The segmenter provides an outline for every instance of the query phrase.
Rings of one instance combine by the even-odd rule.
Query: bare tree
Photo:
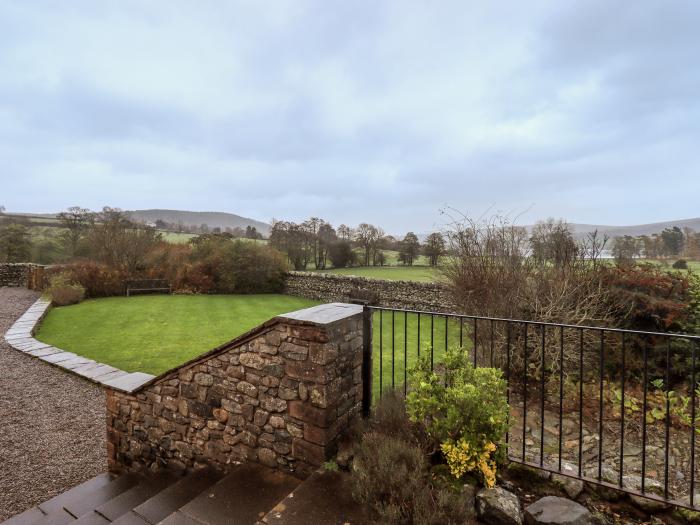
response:
[[[90,228],[94,224],[95,214],[88,209],[77,206],[69,207],[65,212],[57,214],[57,218],[64,230],[61,234],[61,238],[64,251],[69,257],[73,257],[77,255],[80,244],[85,239]]]

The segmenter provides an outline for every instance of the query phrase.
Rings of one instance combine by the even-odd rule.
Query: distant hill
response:
[[[198,226],[205,224],[212,228],[217,227],[224,228],[228,227],[232,228],[239,227],[244,229],[248,226],[254,227],[265,236],[269,233],[270,225],[263,222],[230,213],[222,212],[199,212],[176,210],[152,209],[145,210],[134,210],[128,212],[134,220],[146,223],[153,223],[159,219],[166,222],[177,224],[181,223],[186,226]]]
[[[667,228],[677,226],[681,228],[689,228],[700,233],[700,218],[687,219],[638,225],[624,226],[596,225],[570,223],[576,237],[581,237],[590,232],[597,230],[600,234],[604,234],[611,238],[627,235],[631,236],[652,235],[660,232]]]

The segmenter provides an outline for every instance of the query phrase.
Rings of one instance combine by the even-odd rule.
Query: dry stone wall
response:
[[[114,471],[168,468],[190,470],[205,463],[224,470],[233,462],[253,461],[294,473],[303,477],[319,466],[334,453],[339,435],[351,419],[361,411],[362,393],[362,312],[359,306],[334,304],[315,307],[277,318],[248,334],[156,379],[131,394],[107,389],[107,434],[109,467]]]
[[[298,296],[316,300],[348,302],[355,297],[369,297],[374,296],[376,305],[384,307],[449,312],[456,312],[457,308],[453,301],[451,293],[446,285],[439,283],[425,283],[409,281],[393,281],[327,273],[299,272],[289,272],[285,284],[285,293],[289,295]]]
[[[25,287],[33,289],[37,289],[42,280],[43,270],[43,266],[29,263],[0,263],[0,286],[11,287]]]

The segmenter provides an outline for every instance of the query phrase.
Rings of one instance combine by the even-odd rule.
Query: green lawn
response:
[[[319,271],[320,272],[373,278],[389,280],[402,280],[422,282],[433,282],[439,280],[440,276],[439,269],[427,266],[386,266],[382,267],[368,267],[336,268]]]
[[[141,371],[157,375],[193,358],[255,327],[276,315],[319,304],[310,300],[281,295],[225,295],[183,296],[155,296],[117,297],[89,300],[77,305],[53,308],[39,327],[37,339],[63,349],[127,371]],[[409,369],[415,365],[418,356],[432,356],[436,366],[445,352],[445,317],[420,315],[420,337],[418,314],[398,312],[375,312],[373,319],[373,400],[394,387],[402,389]],[[464,348],[471,348],[470,327],[451,319],[447,323],[447,345],[460,345],[460,328]]]
[[[91,300],[73,306],[53,308],[42,323],[36,338],[42,341],[97,361],[109,364],[126,371],[137,371],[158,374],[232,339],[277,315],[315,305],[315,301],[290,296],[269,294],[265,295],[140,296],[134,297],[115,297]]]
[[[419,356],[431,356],[435,365],[440,362],[447,346],[462,346],[467,349],[471,349],[473,345],[471,339],[471,326],[468,322],[461,326],[458,320],[452,319],[446,320],[444,316],[435,315],[432,319],[430,315],[409,313],[385,311],[378,311],[373,313],[373,401],[376,402],[380,395],[393,387],[403,389],[409,371],[416,363]]]

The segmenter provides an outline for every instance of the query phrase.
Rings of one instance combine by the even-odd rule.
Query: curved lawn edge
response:
[[[37,329],[36,338],[46,344],[65,349],[90,359],[109,364],[127,372],[142,372],[158,375],[232,340],[278,315],[316,305],[318,301],[276,294],[218,295],[156,295],[91,299],[76,305],[54,308]]]
[[[49,311],[51,304],[49,299],[41,297],[31,306],[23,314],[4,335],[5,341],[14,349],[71,373],[103,386],[129,393],[137,389],[155,377],[153,375],[140,372],[126,372],[112,366],[89,359],[37,340],[33,336],[36,327]]]

